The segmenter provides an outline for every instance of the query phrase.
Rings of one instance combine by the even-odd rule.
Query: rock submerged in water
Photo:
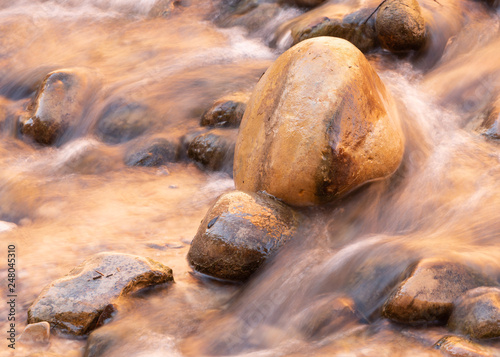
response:
[[[79,122],[93,97],[98,86],[95,74],[84,68],[72,68],[68,69],[63,69],[52,72],[47,75],[39,87],[35,99],[29,104],[28,111],[20,120],[21,133],[32,138],[41,145],[50,145],[55,143],[67,129]]]
[[[200,124],[202,126],[229,127],[239,127],[242,118],[245,111],[247,101],[249,96],[245,93],[236,93],[219,99],[203,114]]]
[[[298,214],[290,208],[274,198],[262,193],[247,193],[239,191],[234,191],[220,196],[215,204],[210,208],[202,222],[194,239],[187,257],[190,264],[198,272],[220,279],[232,281],[244,281],[261,266],[268,257],[275,252],[287,241],[292,238],[297,228],[299,220]]]
[[[81,336],[89,333],[95,326],[102,312],[114,299],[147,287],[173,281],[172,270],[165,266],[148,258],[125,254],[115,253],[100,253],[85,261],[80,265],[72,270],[68,275],[53,282],[44,289],[28,310],[28,323],[35,323],[45,321],[49,322],[51,327],[66,334]]]
[[[483,339],[500,337],[500,288],[494,287],[480,287],[468,291],[456,301],[455,300],[453,311],[448,322],[448,327],[453,330],[466,335],[479,339]]]
[[[383,47],[392,52],[401,52],[420,49],[426,44],[426,27],[424,18],[421,12],[420,6],[417,0],[386,0],[377,12],[375,26],[378,38]]]
[[[446,323],[452,311],[454,300],[468,290],[481,286],[495,284],[486,277],[457,262],[433,258],[420,261],[406,280],[402,282],[396,290],[383,305],[382,315],[396,322],[417,324],[422,323]]]
[[[124,99],[118,99],[108,104],[104,109],[98,121],[97,128],[97,133],[105,143],[115,144],[125,142],[141,135],[153,126],[154,119],[150,108],[142,104],[134,102],[129,102]]]
[[[131,166],[158,167],[169,162],[175,162],[179,155],[179,148],[180,144],[166,138],[157,138],[147,143],[140,143],[140,145],[134,145],[126,155],[124,160],[126,165]]]
[[[482,346],[469,340],[462,337],[449,335],[440,339],[434,346],[434,348],[439,350],[447,356],[460,357],[490,357],[495,356],[492,352],[488,347]]]
[[[232,173],[234,153],[235,144],[238,132],[238,129],[213,129],[205,133],[199,135],[193,138],[188,147],[188,157],[209,170],[218,171],[224,171]]]
[[[366,21],[374,9],[362,9],[353,13],[337,18],[323,17],[311,22],[305,26],[300,22],[292,28],[292,33],[293,43],[296,44],[307,39],[323,36],[329,36],[342,38],[350,42],[358,48],[361,52],[366,52],[374,48],[378,43],[377,36],[375,30],[375,20],[372,16],[367,22]],[[307,13],[303,15],[307,18]]]
[[[234,176],[236,189],[253,192],[264,191],[292,205],[305,206],[329,202],[344,195],[367,182],[388,177],[399,167],[404,152],[404,141],[397,112],[391,96],[364,56],[355,46],[344,40],[331,37],[319,37],[301,42],[282,54],[266,72],[258,83],[248,104],[241,124],[235,151]]]

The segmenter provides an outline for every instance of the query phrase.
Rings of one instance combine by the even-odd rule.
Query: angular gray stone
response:
[[[67,334],[78,335],[86,335],[94,328],[105,307],[118,297],[134,292],[143,288],[173,281],[172,270],[165,266],[148,258],[118,253],[100,253],[90,258],[74,269],[66,276],[53,282],[43,289],[41,293],[28,310],[28,323],[34,323],[44,321],[49,322],[52,328]]]

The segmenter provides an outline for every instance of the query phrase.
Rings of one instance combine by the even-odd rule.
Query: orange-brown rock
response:
[[[94,96],[98,83],[95,75],[88,70],[83,68],[71,68],[69,69],[63,69],[52,72],[47,75],[39,87],[35,98],[28,108],[28,113],[21,118],[21,132],[25,135],[32,137],[35,141],[41,144],[48,145],[55,143],[68,128],[78,123],[83,116],[85,109]]]
[[[383,84],[362,53],[355,46],[344,40],[331,37],[318,37],[301,42],[282,54],[260,79],[247,106],[240,128],[235,151],[234,174],[236,188],[245,191],[265,191],[289,204],[303,206],[325,203],[342,196],[366,182],[390,176],[400,165],[404,149],[404,140],[400,127],[399,119],[391,97]]]
[[[453,311],[448,322],[448,326],[453,330],[472,337],[480,339],[500,337],[500,288],[494,287],[480,287],[475,289],[467,291],[465,294],[455,301]]]
[[[383,307],[383,315],[394,321],[404,323],[445,323],[452,312],[453,301],[468,290],[484,285],[491,285],[492,283],[488,278],[460,263],[436,258],[421,260],[407,279],[403,281],[386,302]]]
[[[264,194],[250,193],[234,191],[219,197],[216,203],[210,208],[202,222],[194,239],[187,257],[189,262],[196,271],[221,279],[233,281],[241,281],[246,279],[257,270],[260,265],[283,244],[292,237],[296,230],[298,223],[298,216],[293,210],[274,198]]]
[[[376,19],[375,26],[378,38],[384,48],[394,52],[413,50],[417,50],[423,47],[426,41],[426,30],[425,21],[419,4],[417,0],[386,0],[378,11]]]

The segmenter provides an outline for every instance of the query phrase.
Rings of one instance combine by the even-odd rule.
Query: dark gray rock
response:
[[[233,127],[238,127],[243,116],[249,96],[247,93],[236,93],[219,99],[203,114],[200,124],[202,126]]]
[[[217,171],[224,171],[232,174],[233,163],[234,159],[234,153],[236,140],[238,133],[238,129],[214,129],[199,135],[193,138],[188,147],[188,157],[197,162],[207,169]]]
[[[179,153],[179,147],[180,143],[164,138],[156,138],[149,142],[145,143],[141,143],[138,145],[134,145],[128,152],[125,157],[125,163],[129,166],[137,166],[154,167],[164,165],[169,162],[174,162],[177,160]]]
[[[270,255],[274,253],[288,240],[294,235],[299,221],[298,215],[289,207],[277,200],[265,194],[249,193],[234,191],[220,196],[216,203],[210,208],[202,222],[194,239],[187,257],[189,262],[196,271],[221,279],[233,281],[243,281],[258,269]]]
[[[128,141],[141,135],[154,125],[154,119],[152,114],[150,108],[142,104],[120,99],[112,102],[104,108],[103,112],[98,120],[97,129],[98,134],[105,142],[114,144]]]
[[[173,281],[172,270],[165,266],[148,258],[118,253],[100,253],[90,258],[74,269],[67,275],[49,284],[41,293],[28,310],[28,323],[34,323],[45,321],[49,322],[52,328],[71,335],[86,335],[94,328],[102,312],[112,301],[120,296],[132,293],[143,288]]]
[[[325,36],[329,36],[342,38],[352,43],[362,52],[367,52],[375,47],[378,43],[377,36],[375,30],[375,17],[368,18],[374,9],[366,8],[347,15],[342,18],[335,18],[323,17],[315,20],[303,27],[293,28],[292,35],[295,44],[310,38]]]

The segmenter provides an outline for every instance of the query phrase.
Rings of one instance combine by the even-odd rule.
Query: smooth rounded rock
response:
[[[141,143],[132,147],[126,155],[124,160],[127,166],[135,166],[154,167],[163,165],[169,162],[174,162],[177,160],[180,143],[164,138],[158,138],[146,143]]]
[[[378,38],[383,47],[393,52],[397,52],[413,50],[418,50],[424,46],[426,41],[426,27],[424,18],[421,12],[420,6],[417,0],[386,0],[377,12],[375,26]]]
[[[324,16],[309,22],[305,25],[300,21],[292,29],[292,36],[295,44],[310,38],[325,36],[329,36],[342,38],[350,42],[363,52],[367,52],[375,47],[378,43],[375,28],[375,19],[373,16],[366,22],[373,9],[367,8],[342,16],[332,17]],[[303,15],[306,21],[308,17],[308,13]]]
[[[85,335],[94,329],[101,314],[112,301],[120,296],[132,293],[143,288],[173,281],[172,270],[165,266],[148,258],[125,254],[115,253],[100,253],[90,258],[74,269],[67,275],[49,284],[40,294],[28,310],[28,323],[35,323],[43,321],[49,322],[51,327],[64,333],[78,336]]]
[[[202,222],[194,239],[187,257],[189,262],[196,271],[216,278],[233,281],[244,281],[261,266],[265,260],[294,235],[299,221],[298,215],[290,208],[279,201],[265,194],[249,193],[234,191],[219,197],[216,203],[210,208]]]
[[[205,133],[199,135],[193,138],[188,147],[188,157],[210,170],[232,172],[235,145],[238,131],[237,129],[213,129]]]
[[[234,93],[234,94],[226,96],[217,100],[203,115],[201,119],[200,125],[203,126],[230,127],[238,127],[245,111],[247,101],[249,96],[245,93]]]
[[[384,304],[382,314],[395,322],[416,324],[423,323],[445,323],[452,312],[453,301],[468,290],[484,285],[495,284],[490,279],[460,263],[451,261],[434,258],[420,261],[407,279],[403,281]]]
[[[150,108],[146,105],[139,103],[122,99],[117,99],[108,104],[104,109],[98,121],[97,128],[97,133],[105,142],[114,144],[128,141],[141,135],[149,129],[153,127],[154,123],[154,116]]]
[[[448,322],[448,327],[453,330],[463,334],[468,335],[474,338],[482,339],[500,337],[500,288],[494,287],[479,287],[468,291],[454,303],[453,311]]]
[[[28,324],[22,333],[18,340],[19,343],[26,344],[39,344],[44,345],[49,343],[50,335],[50,324],[47,322],[38,322],[40,323]]]
[[[68,128],[78,123],[82,118],[98,87],[98,82],[94,73],[84,68],[71,68],[69,69],[63,69],[52,72],[47,75],[39,87],[36,96],[29,106],[26,114],[20,118],[21,133],[31,137],[37,142],[44,145],[50,145],[55,143]]]
[[[343,196],[354,189],[370,181],[389,177],[399,166],[404,152],[404,140],[397,112],[392,99],[379,78],[362,53],[348,41],[331,37],[319,37],[301,42],[282,54],[260,79],[248,104],[241,124],[235,151],[234,174],[236,189],[254,192],[265,191],[291,205],[304,206],[326,203]]]

